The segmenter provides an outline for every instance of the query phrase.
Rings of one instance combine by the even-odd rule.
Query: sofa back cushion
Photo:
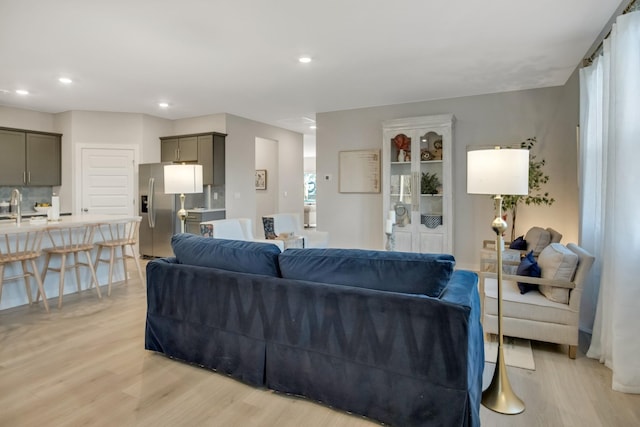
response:
[[[258,274],[279,277],[278,257],[280,250],[277,246],[270,244],[245,241],[210,238],[183,233],[174,235],[171,242],[174,253],[179,263],[204,267],[210,267],[237,272]]]
[[[433,297],[438,297],[449,281],[455,264],[454,256],[443,254],[426,254],[348,249],[287,249],[278,257],[281,274],[285,278],[351,286],[403,293],[427,295]]]

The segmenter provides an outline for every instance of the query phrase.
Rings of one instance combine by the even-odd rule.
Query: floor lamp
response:
[[[203,193],[203,180],[202,165],[194,164],[173,164],[164,166],[164,194],[180,194],[181,209],[176,213],[181,222],[181,233],[185,233],[185,223],[187,216],[187,212],[185,209],[185,194],[194,193]]]
[[[502,195],[528,195],[529,155],[528,149],[517,149],[494,147],[487,149],[480,149],[467,152],[467,193],[472,194],[484,194],[495,195],[495,201],[498,206],[497,216],[492,223],[492,228],[496,234],[497,270],[498,310],[498,348],[496,364],[491,383],[487,389],[482,392],[482,404],[493,411],[505,414],[518,414],[524,411],[526,405],[512,390],[507,374],[503,351],[502,312],[502,250],[503,246],[502,235],[507,228],[507,224],[502,218]]]

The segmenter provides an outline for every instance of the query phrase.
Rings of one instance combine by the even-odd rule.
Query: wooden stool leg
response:
[[[135,245],[131,245],[133,256],[138,273],[141,285],[144,287],[145,283],[140,263],[139,256],[135,247]]]
[[[0,264],[0,299],[1,301],[2,291],[3,282],[4,268],[4,264]]]
[[[87,259],[87,263],[91,274],[93,282],[95,282],[96,286],[96,290],[99,298],[100,300],[102,298],[100,288],[96,274],[96,271],[91,259],[90,252],[91,251],[84,251],[85,254]]]
[[[108,296],[112,295],[111,294],[111,289],[113,274],[113,269],[115,253],[115,247],[111,245],[110,250],[109,270],[108,291]]]
[[[59,294],[58,309],[61,309],[64,289],[65,270],[66,262],[66,254],[62,252],[61,256],[61,260],[59,284]]]
[[[47,252],[45,260],[45,266],[44,266],[42,275],[40,276],[41,278],[42,283],[44,284],[49,265],[51,254]],[[41,290],[39,289],[37,293],[36,299],[36,303],[38,303],[40,296]],[[43,298],[47,298],[46,297],[43,293]]]
[[[32,292],[31,289],[30,278],[28,274],[28,272],[26,260],[22,260],[21,263],[22,268],[23,272],[23,276],[25,283],[25,289],[28,297],[29,305],[31,306],[33,302]]]
[[[121,252],[121,258],[123,267],[124,279],[125,283],[128,284],[128,278],[126,262],[126,258],[125,245],[121,245],[123,246],[120,246]]]
[[[42,294],[44,306],[47,312],[49,312],[49,307],[44,289],[43,282],[38,271],[36,264],[34,259],[31,259],[31,263],[33,274],[36,280],[38,287],[38,295]]]
[[[96,259],[94,264],[96,275],[97,273],[97,269],[99,268],[100,262],[103,262],[102,258],[101,260],[101,255],[103,247],[100,245],[98,245],[98,249]],[[99,287],[99,283],[97,281],[95,285]]]
[[[76,282],[77,288],[77,292],[80,293],[81,291],[81,285],[79,269],[78,256],[77,252],[73,252],[73,266],[75,269]]]

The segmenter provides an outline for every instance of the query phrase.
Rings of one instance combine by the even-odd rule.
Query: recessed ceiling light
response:
[[[316,125],[312,125],[311,124],[310,129],[315,130],[316,129]]]
[[[65,77],[61,77],[58,79],[60,83],[67,84],[71,84],[73,82],[72,79]]]
[[[22,95],[28,95],[29,93],[29,91],[21,89],[19,89],[15,91],[17,94]]]
[[[298,59],[300,63],[310,63],[312,59],[310,59],[312,58],[307,56],[303,56]]]
[[[165,102],[161,102],[157,105],[161,108],[168,108],[169,106],[169,104]]]

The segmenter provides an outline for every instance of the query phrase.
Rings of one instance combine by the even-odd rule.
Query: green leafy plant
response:
[[[438,190],[436,189],[441,185],[437,175],[435,173],[431,174],[427,172],[422,174],[421,181],[421,194],[437,194]]]
[[[502,202],[503,212],[511,215],[512,222],[511,227],[511,241],[515,240],[515,229],[518,206],[523,203],[527,205],[542,205],[551,206],[555,201],[542,187],[549,182],[549,176],[544,173],[543,168],[545,165],[545,159],[537,160],[536,156],[531,152],[537,142],[536,136],[521,142],[521,147],[529,150],[529,181],[528,186],[529,190],[529,194],[525,196],[521,195],[505,195]]]

